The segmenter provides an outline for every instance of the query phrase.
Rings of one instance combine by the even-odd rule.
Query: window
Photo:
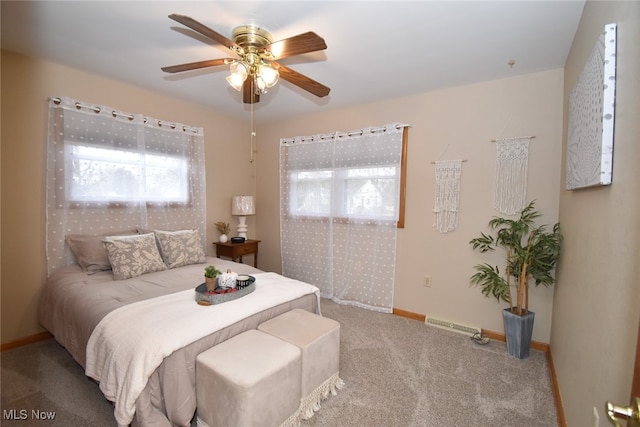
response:
[[[294,166],[288,170],[288,203],[287,214],[293,216],[322,218],[331,216],[335,217],[377,220],[397,220],[399,229],[404,227],[404,216],[405,202],[407,130],[405,127],[402,138],[401,164],[388,165],[380,164],[379,160],[368,160],[371,165],[365,166],[356,161],[357,166],[328,167],[319,168],[315,165],[307,165]]]
[[[383,220],[396,219],[398,214],[398,208],[395,185],[401,168],[390,167],[350,168],[341,168],[334,170],[308,171],[293,171],[289,177],[292,196],[289,201],[289,214],[307,216],[328,216],[332,210],[336,216],[365,218]]]
[[[189,171],[188,158],[178,155],[130,151],[105,147],[68,143],[65,147],[65,153],[71,166],[65,170],[66,195],[65,199],[70,202],[124,202],[187,203],[189,199],[188,173]]]
[[[128,202],[135,203],[185,205],[191,204],[191,186],[194,162],[192,133],[176,130],[159,122],[131,122],[126,119],[117,120],[107,115],[91,116],[81,112],[64,110],[64,120],[58,124],[64,128],[61,144],[62,150],[56,150],[58,164],[64,166],[56,170],[56,180],[65,184],[58,189],[61,199],[73,206],[84,204],[94,206],[98,203],[117,204]]]

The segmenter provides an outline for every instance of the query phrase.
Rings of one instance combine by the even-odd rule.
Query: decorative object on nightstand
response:
[[[227,242],[228,240],[228,235],[230,232],[230,224],[226,222],[220,221],[219,221],[215,223],[214,224],[219,233],[221,233],[219,237],[219,241],[223,243]]]
[[[232,200],[232,215],[237,216],[239,221],[238,228],[238,236],[241,237],[247,238],[247,231],[246,216],[255,214],[254,200],[253,196],[234,196]]]

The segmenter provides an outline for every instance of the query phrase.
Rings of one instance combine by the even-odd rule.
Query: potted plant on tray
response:
[[[472,284],[480,287],[483,294],[488,297],[493,295],[497,300],[509,303],[509,308],[503,309],[503,315],[508,353],[519,358],[527,358],[529,354],[535,314],[529,310],[529,284],[533,280],[536,286],[541,284],[548,287],[554,284],[554,269],[560,254],[562,239],[558,222],[549,231],[547,225],[535,226],[535,220],[542,215],[534,208],[535,200],[522,210],[519,219],[509,219],[494,217],[489,223],[489,228],[495,234],[489,235],[483,233],[469,242],[473,248],[483,253],[500,248],[505,249],[505,271],[502,277],[498,267],[485,263],[474,266],[476,272],[470,279]],[[516,295],[515,302],[512,297],[512,280]]]
[[[215,290],[217,283],[217,276],[223,273],[213,265],[208,265],[210,266],[205,267],[205,273],[204,271],[205,280],[207,291],[211,291]]]

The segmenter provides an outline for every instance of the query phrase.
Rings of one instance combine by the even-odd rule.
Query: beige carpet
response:
[[[435,328],[421,322],[392,315],[376,313],[365,310],[340,306],[330,301],[323,301],[322,309],[325,316],[338,320],[341,324],[341,376],[347,384],[338,394],[325,401],[320,412],[303,426],[472,426],[476,427],[513,426],[557,426],[557,418],[545,353],[532,350],[529,358],[522,360],[509,356],[504,343],[492,341],[484,346],[478,345],[464,335]]]
[[[492,342],[484,346],[477,345],[466,336],[434,328],[417,321],[346,306],[323,300],[322,313],[341,322],[341,376],[347,384],[339,393],[324,402],[320,411],[312,419],[303,422],[303,426],[488,426],[557,426],[556,415],[545,354],[533,350],[529,359],[521,360],[508,355],[504,343]],[[1,356],[1,426],[23,426],[36,425],[77,427],[115,425],[111,404],[104,399],[96,385],[86,377],[78,364],[52,339],[4,352]],[[55,420],[37,421],[32,419],[33,411],[55,412]],[[11,409],[18,419],[26,411],[28,420],[11,419]]]

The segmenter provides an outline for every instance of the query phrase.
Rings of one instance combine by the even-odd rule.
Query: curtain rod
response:
[[[286,144],[295,142],[296,139],[302,142],[307,142],[312,141],[317,138],[321,140],[329,140],[339,138],[355,136],[361,136],[367,131],[371,133],[379,133],[386,132],[387,127],[381,127],[377,128],[368,128],[343,132],[337,131],[333,133],[327,134],[323,134],[312,136],[304,136],[297,138],[286,138],[282,138],[282,143]],[[412,127],[408,124],[395,124],[394,128],[398,130],[407,127]]]
[[[102,108],[98,106],[87,105],[76,101],[74,105],[79,110],[83,108],[94,111],[97,114],[102,112]],[[120,112],[112,109],[111,114],[114,117],[123,117],[132,120],[135,118],[135,115],[128,113]],[[174,130],[178,128],[178,124],[170,122],[160,121],[162,120],[156,120],[156,124],[161,127],[168,127]],[[182,125],[182,131],[190,131],[197,134],[199,129],[185,125]],[[62,99],[58,97],[50,97],[51,101],[58,105],[62,103]],[[145,124],[149,122],[149,120],[154,120],[156,119],[151,119],[143,115],[143,121]]]
[[[500,141],[505,141],[521,139],[529,138],[532,139],[536,138],[535,134],[530,136],[526,136],[518,137],[505,138],[493,139],[490,141],[493,143]]]
[[[439,161],[432,161],[429,163],[434,164],[435,164]],[[461,160],[461,162],[468,162],[466,161],[468,160],[465,159]]]

